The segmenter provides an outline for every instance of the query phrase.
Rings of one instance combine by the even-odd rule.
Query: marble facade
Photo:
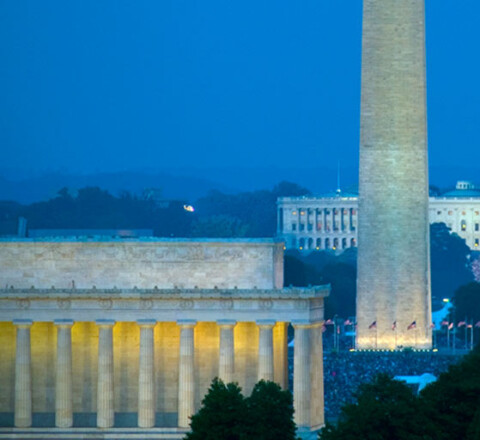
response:
[[[247,395],[259,379],[273,380],[288,388],[287,327],[292,323],[296,338],[293,387],[296,421],[301,435],[306,438],[323,424],[323,369],[321,331],[324,298],[329,292],[328,286],[305,288],[283,288],[283,243],[272,240],[173,240],[89,241],[67,240],[37,241],[25,239],[5,241],[0,244],[0,273],[3,287],[0,291],[0,340],[4,355],[0,360],[0,438],[65,438],[69,436],[80,438],[103,438],[182,438],[188,429],[189,417],[198,409],[212,379],[217,376],[227,381],[237,381]]]

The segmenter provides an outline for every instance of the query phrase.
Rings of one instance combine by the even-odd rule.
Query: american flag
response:
[[[480,321],[478,321],[475,325],[475,327],[480,328]]]
[[[333,320],[329,319],[326,321],[325,320],[325,325],[332,325],[334,324]]]
[[[349,325],[353,325],[353,322],[348,319],[344,321],[344,325],[346,326]]]
[[[449,324],[449,322],[444,320],[443,320],[440,325],[443,326],[448,326]]]
[[[466,325],[466,322],[464,321],[460,321],[459,323],[458,321],[457,327],[461,327]]]
[[[416,321],[413,321],[407,328],[407,330],[414,329],[416,328]]]
[[[375,329],[377,328],[377,324],[376,321],[373,321],[369,326],[368,328],[371,329]]]
[[[395,320],[392,324],[392,330],[396,330],[397,324]]]
[[[428,326],[431,328],[435,328],[435,322],[433,322]]]
[[[453,323],[453,322],[448,325],[448,330],[451,330],[452,329],[454,324]]]

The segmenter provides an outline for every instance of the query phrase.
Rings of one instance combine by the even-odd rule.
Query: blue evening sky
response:
[[[236,165],[243,167],[336,167],[338,160],[346,167],[357,168],[359,132],[361,20],[362,6],[361,0],[200,0],[0,0],[0,169],[60,170],[78,172],[142,169],[222,167]],[[427,0],[427,62],[430,165],[471,166],[480,163],[479,133],[480,123],[479,0]]]

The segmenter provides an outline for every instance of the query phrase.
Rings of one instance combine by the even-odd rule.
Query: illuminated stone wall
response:
[[[63,240],[40,241],[18,239],[10,241],[3,241],[0,250],[0,261],[2,286],[11,285],[17,288],[49,288],[53,285],[57,288],[90,288],[94,285],[98,288],[152,288],[156,285],[159,289],[170,288],[214,288],[257,288],[262,289],[279,288],[283,287],[283,243],[268,239],[236,240],[151,240],[73,241]]]
[[[299,434],[308,436],[323,423],[322,360],[322,340],[314,337],[323,320],[323,299],[329,292],[329,287],[283,288],[283,244],[270,240],[234,241],[181,241],[176,251],[171,241],[164,242],[12,241],[7,240],[0,245],[0,274],[7,282],[0,289],[0,343],[3,347],[0,362],[0,439],[24,434],[30,438],[63,438],[66,434],[78,437],[97,434],[111,438],[134,438],[121,429],[133,428],[146,439],[182,439],[188,427],[190,417],[198,408],[213,378],[219,376],[239,383],[247,396],[260,379],[274,380],[284,388],[288,388],[287,331],[289,323],[299,327],[304,341],[295,352],[296,365],[301,366],[301,386],[294,390]],[[188,287],[182,289],[179,282],[172,286],[174,276],[182,277]],[[66,283],[73,274],[76,285]]]
[[[358,254],[357,309],[357,347],[362,348],[393,348],[400,346],[427,348],[431,346],[431,331],[428,198],[425,55],[425,13],[423,0],[364,0],[363,16],[361,123],[359,194]],[[417,323],[415,329],[406,330],[413,322]],[[396,321],[396,330],[391,329]]]

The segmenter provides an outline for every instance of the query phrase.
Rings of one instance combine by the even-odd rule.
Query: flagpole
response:
[[[471,326],[471,337],[470,346],[470,350],[473,350],[474,345],[473,340],[474,333],[473,331],[474,323],[473,325],[473,321],[472,319]]]
[[[334,331],[334,347],[338,352],[339,350],[339,338],[337,332],[337,319],[338,315],[336,314],[335,314],[333,319]]]
[[[352,324],[352,347],[355,351],[356,347],[356,343],[355,339],[357,327],[355,317]]]
[[[455,325],[454,323],[452,337],[453,338],[452,345],[453,352],[455,355],[456,351],[456,330]]]

